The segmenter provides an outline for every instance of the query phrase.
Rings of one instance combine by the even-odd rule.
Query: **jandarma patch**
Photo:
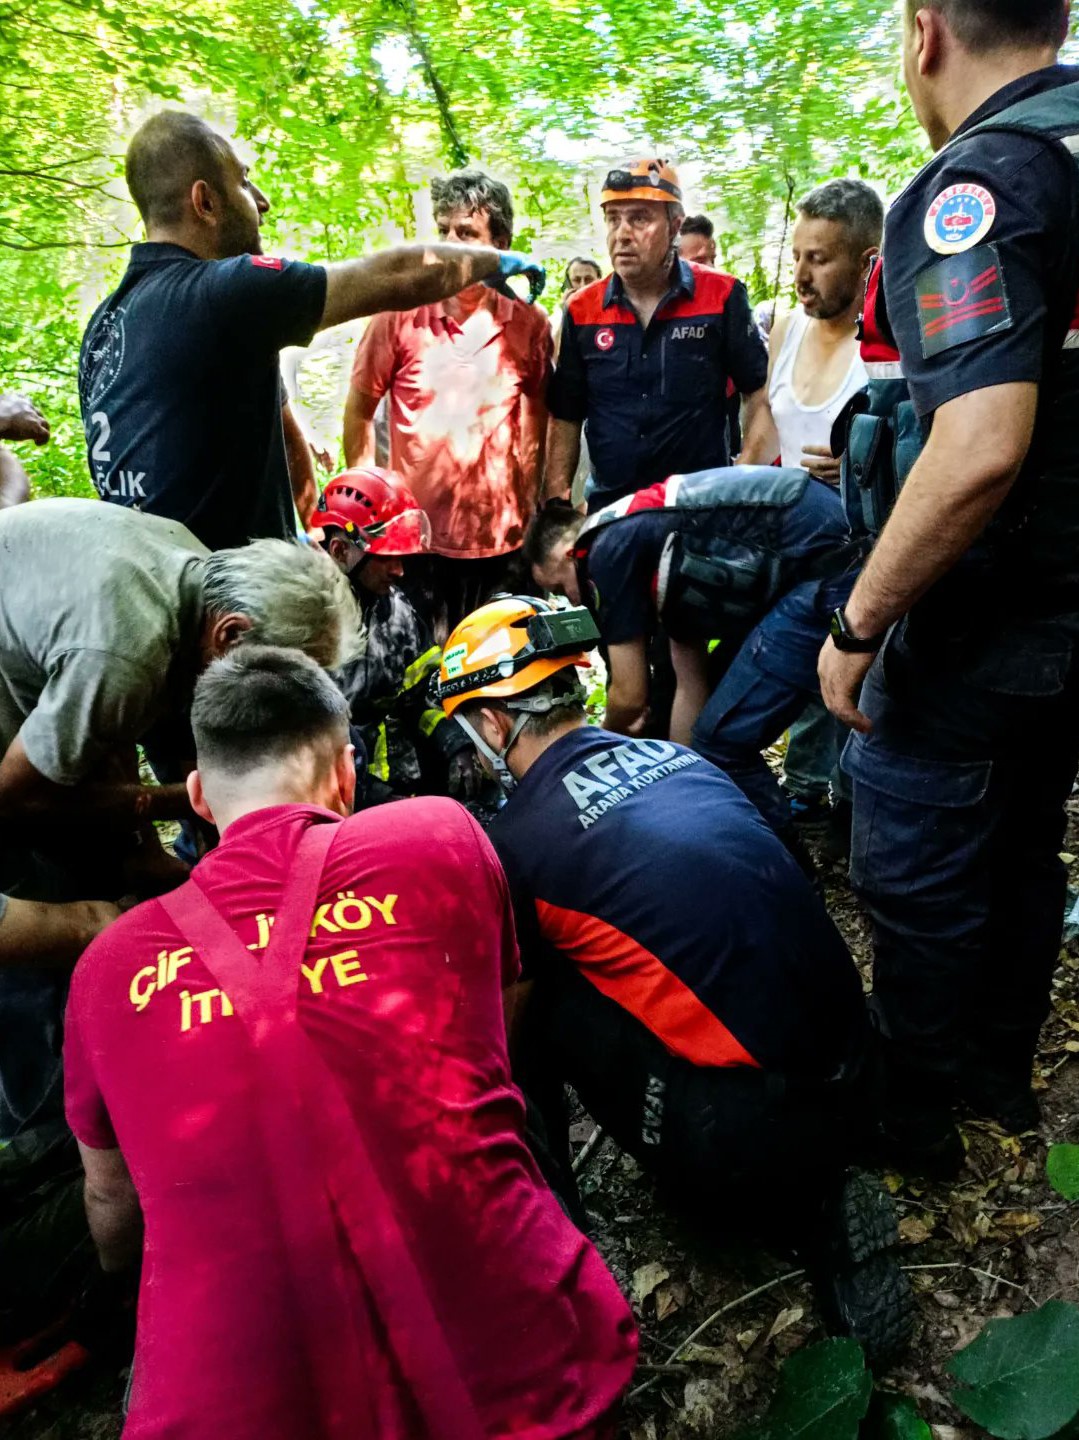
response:
[[[1011,329],[1014,324],[997,247],[991,243],[961,255],[951,256],[926,268],[917,276],[916,285],[919,325],[923,356],[927,359],[957,346]]]
[[[930,248],[941,254],[956,254],[972,249],[984,240],[994,225],[997,212],[996,201],[990,192],[977,184],[965,183],[946,188],[934,199],[927,212],[924,224],[925,239]]]

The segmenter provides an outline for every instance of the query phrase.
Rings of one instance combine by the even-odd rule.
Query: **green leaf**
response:
[[[1048,1440],[1079,1415],[1079,1306],[1054,1299],[1032,1313],[1015,1318],[991,1321],[973,1342],[954,1357],[949,1370],[962,1383],[952,1399],[961,1411],[999,1440]]]
[[[878,1392],[874,1398],[867,1423],[860,1440],[932,1440],[932,1433],[928,1424],[919,1417],[913,1403],[905,1397]]]
[[[1057,1192],[1069,1201],[1079,1200],[1079,1145],[1071,1144],[1058,1144],[1050,1147],[1047,1159],[1047,1173],[1050,1183]]]
[[[861,1346],[851,1339],[832,1339],[792,1355],[783,1366],[776,1395],[767,1416],[745,1436],[743,1440],[857,1440],[860,1425],[868,1409],[872,1392],[872,1377],[866,1370]]]

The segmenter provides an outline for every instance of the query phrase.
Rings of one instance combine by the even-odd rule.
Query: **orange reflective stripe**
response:
[[[700,1065],[720,1067],[742,1065],[760,1069],[760,1065],[712,1011],[654,954],[614,926],[598,918],[537,899],[536,908],[542,934],[578,966],[596,988],[642,1022],[674,1054]]]

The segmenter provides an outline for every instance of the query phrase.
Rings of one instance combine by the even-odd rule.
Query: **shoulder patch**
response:
[[[250,255],[251,263],[260,268],[271,269],[277,271],[282,271],[284,264],[284,260],[279,257],[269,256],[260,254]]]
[[[957,346],[1013,328],[1014,324],[997,246],[989,244],[959,255],[950,256],[922,270],[916,278],[918,317],[923,357],[927,359]]]
[[[983,241],[990,232],[995,222],[997,211],[996,201],[990,192],[983,187],[972,183],[962,183],[948,187],[938,194],[928,209],[924,224],[925,239],[930,248],[940,254],[956,254],[972,249]]]

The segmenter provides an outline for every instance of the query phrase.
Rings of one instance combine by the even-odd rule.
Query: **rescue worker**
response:
[[[1018,1133],[1040,1119],[1030,1075],[1059,948],[1064,901],[1064,808],[1079,762],[1079,444],[1075,419],[1079,396],[1079,183],[1074,156],[1079,127],[1079,70],[1055,65],[1070,11],[1064,0],[907,1],[904,28],[904,72],[913,107],[937,152],[895,203],[887,218],[883,255],[867,294],[863,356],[871,377],[868,411],[851,418],[843,478],[854,520],[880,537],[820,656],[821,691],[832,712],[854,730],[843,759],[855,785],[851,878],[871,917],[875,943],[874,1001],[887,1042],[889,1088],[883,1140],[895,1162],[948,1173],[963,1161],[952,1109],[958,1101]]]
[[[761,448],[766,437],[767,354],[754,325],[745,286],[732,276],[679,259],[677,243],[684,212],[678,175],[666,160],[646,157],[609,172],[600,196],[613,274],[569,296],[562,325],[557,362],[547,396],[551,415],[547,438],[546,497],[568,499],[577,467],[583,426],[594,471],[588,505],[593,510],[675,473],[728,465],[732,459],[727,421],[728,381],[732,381],[747,403],[743,459],[748,463],[770,461]]]
[[[549,1070],[573,1085],[586,1108],[645,1169],[717,1227],[760,1228],[762,1239],[796,1243],[813,1273],[828,1322],[880,1357],[907,1336],[910,1292],[890,1250],[898,1236],[890,1201],[873,1177],[845,1171],[847,1150],[861,1131],[871,1072],[871,1036],[859,979],[850,954],[806,878],[737,787],[701,757],[671,742],[626,737],[586,725],[585,692],[578,675],[599,635],[587,609],[560,610],[528,597],[505,597],[480,608],[453,632],[445,649],[436,692],[445,712],[458,720],[509,797],[487,830],[513,894],[525,979],[535,985],[516,1022],[528,1039],[520,1073],[527,1090]],[[786,1181],[799,1176],[797,1206]]]
[[[835,489],[798,469],[732,467],[672,477],[584,519],[568,507],[547,507],[534,520],[524,547],[536,584],[592,611],[605,646],[609,674],[605,725],[616,732],[640,734],[648,719],[647,635],[658,619],[668,636],[676,684],[669,731],[671,738],[698,750],[733,779],[798,854],[787,801],[760,751],[776,740],[817,693],[816,658],[832,609],[850,595],[861,551],[851,544],[843,506]],[[723,669],[717,684],[712,668]]]
[[[421,789],[471,798],[477,779],[469,738],[427,698],[428,683],[442,657],[429,628],[397,583],[403,576],[405,557],[426,554],[430,543],[430,523],[409,489],[396,473],[373,466],[358,466],[331,479],[320,499],[314,520],[323,533],[322,545],[348,577],[365,619],[366,641],[363,652],[334,675],[350,703],[353,724],[358,728],[368,759],[368,802],[417,793]]]
[[[211,665],[198,684],[192,714],[199,766],[188,781],[193,805],[223,836],[183,888],[126,914],[82,956],[73,979],[65,1051],[67,1116],[83,1153],[89,1222],[105,1271],[119,1273],[145,1249],[128,1432],[200,1440],[471,1440],[528,1435],[556,1440],[608,1440],[637,1356],[631,1313],[593,1245],[571,1225],[537,1171],[523,1139],[523,1103],[510,1078],[501,992],[519,973],[506,881],[480,828],[457,803],[441,798],[416,799],[351,816],[355,778],[346,701],[327,675],[299,652],[247,646]]]

